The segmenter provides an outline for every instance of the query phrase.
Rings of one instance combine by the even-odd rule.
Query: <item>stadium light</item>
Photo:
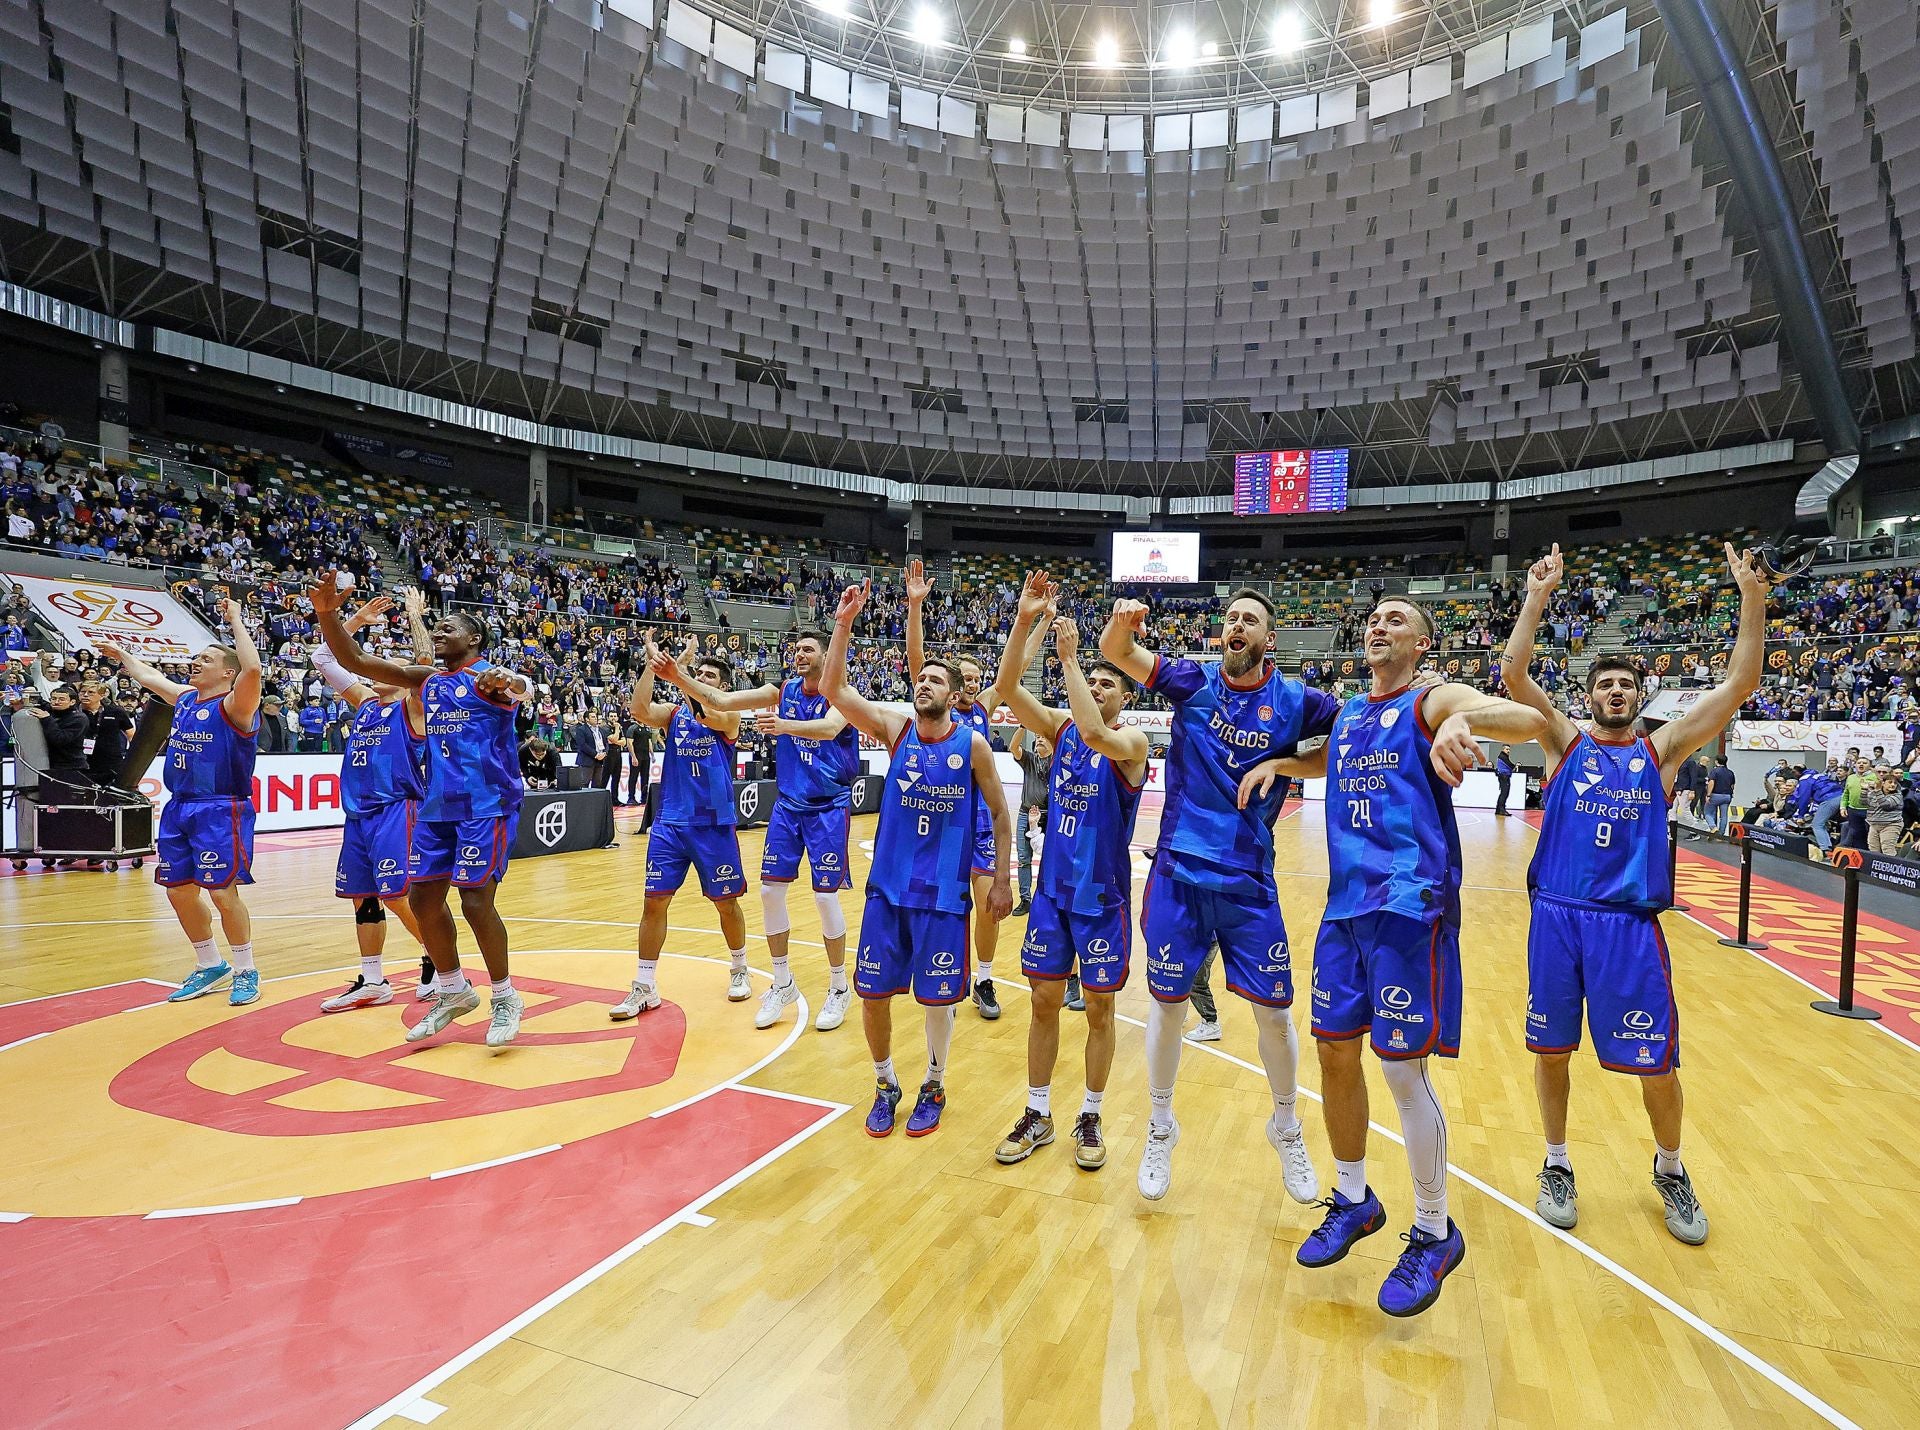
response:
[[[848,0],[811,0],[812,4],[817,8],[829,14],[843,18],[848,14],[849,8]]]
[[[1103,34],[1097,38],[1094,47],[1094,57],[1097,63],[1109,67],[1118,64],[1120,56],[1120,48],[1118,40],[1110,34]]]
[[[1015,36],[1008,41],[1008,55],[1017,58],[1024,58],[1027,54],[1028,48],[1027,43],[1023,38]]]
[[[1376,26],[1385,26],[1396,17],[1398,7],[1395,0],[1371,0],[1371,23]]]
[[[921,44],[931,45],[939,43],[944,35],[944,21],[939,12],[928,4],[920,8],[916,15],[913,28],[913,35]]]
[[[1202,45],[1200,52],[1202,58],[1208,60],[1216,59],[1219,54],[1219,43],[1209,40]]]
[[[1191,31],[1182,29],[1170,32],[1166,38],[1164,51],[1166,62],[1178,68],[1193,64],[1196,54],[1195,42]]]
[[[1275,52],[1284,55],[1292,54],[1300,48],[1303,41],[1303,28],[1298,10],[1282,10],[1274,19],[1271,31],[1272,45]]]

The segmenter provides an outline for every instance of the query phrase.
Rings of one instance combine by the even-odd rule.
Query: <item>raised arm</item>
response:
[[[431,637],[425,618],[426,605],[424,595],[418,587],[407,587],[403,594],[404,606],[408,624],[408,630],[414,657],[417,662],[429,666],[433,663]]]
[[[1045,616],[1058,592],[1044,572],[1031,572],[1023,588],[1013,625],[1008,635],[990,691],[998,692],[998,701],[1005,704],[1024,728],[1053,741],[1066,718],[1059,712],[1047,708],[1024,687],[1023,678],[1045,633]]]
[[[95,648],[100,655],[116,663],[122,671],[145,689],[171,706],[192,687],[170,680],[153,667],[112,641],[98,643]]]
[[[1701,695],[1682,716],[1662,726],[1652,737],[1656,753],[1660,756],[1663,776],[1670,782],[1679,765],[1714,739],[1758,688],[1762,675],[1768,581],[1753,552],[1737,553],[1729,542],[1724,551],[1741,599],[1736,639],[1723,682]]]
[[[1058,617],[1052,627],[1056,652],[1061,663],[1070,712],[1082,740],[1092,749],[1109,757],[1122,767],[1131,784],[1137,785],[1146,771],[1150,748],[1145,732],[1136,728],[1113,728],[1108,726],[1077,658],[1078,629],[1073,617]]]
[[[239,666],[232,688],[222,702],[229,717],[237,727],[244,730],[252,727],[261,702],[263,674],[260,656],[245,622],[243,609],[238,601],[230,599],[223,605],[223,614],[229,627]]]
[[[1103,657],[1117,666],[1137,682],[1146,683],[1152,678],[1157,661],[1157,655],[1137,643],[1143,634],[1148,608],[1143,602],[1125,599],[1117,600],[1100,638],[1099,648]]]
[[[723,691],[699,680],[683,662],[670,662],[671,671],[663,669],[656,673],[659,677],[676,686],[710,712],[744,712],[778,707],[781,689],[774,685],[762,685],[745,689]]]
[[[835,613],[833,631],[820,679],[820,691],[834,708],[842,713],[859,730],[891,750],[911,718],[882,708],[852,688],[847,679],[847,660],[852,626],[867,602],[870,591],[870,578],[859,585],[845,588]]]
[[[654,643],[652,632],[649,628],[641,633],[644,643],[641,669],[630,699],[629,713],[638,723],[664,731],[668,726],[676,707],[672,703],[654,701],[656,681],[653,661],[661,655]]]
[[[1047,585],[1048,603],[1032,623],[1023,643],[1016,649],[1019,672],[1023,675],[1043,646],[1053,620],[1059,588],[1049,581]],[[1019,686],[1018,677],[1010,684],[1001,679],[997,671],[994,681],[978,696],[990,716],[1001,704],[1013,706],[1012,691]],[[1006,666],[1006,648],[1002,649],[1001,669]]]
[[[1547,728],[1546,716],[1538,710],[1505,698],[1488,695],[1458,683],[1445,683],[1427,690],[1422,702],[1422,716],[1432,735],[1431,763],[1441,778],[1451,785],[1459,785],[1468,770],[1487,763],[1476,737],[1515,744],[1538,739]]]
[[[1513,700],[1539,711],[1548,721],[1539,741],[1549,758],[1549,769],[1556,768],[1578,736],[1578,727],[1552,703],[1551,697],[1531,678],[1530,665],[1534,655],[1536,634],[1547,604],[1563,577],[1564,565],[1557,542],[1549,554],[1532,564],[1527,574],[1527,593],[1501,658],[1501,681]]]
[[[309,661],[325,683],[355,710],[375,695],[370,686],[356,678],[341,666],[328,647],[322,645],[309,650]],[[387,613],[393,605],[389,597],[377,596],[365,603],[342,623],[351,636]]]
[[[323,641],[342,669],[368,680],[417,691],[434,671],[431,666],[405,665],[375,656],[361,648],[340,618],[346,594],[338,585],[336,572],[323,572],[308,594]]]
[[[971,766],[976,786],[987,803],[995,836],[996,861],[988,898],[988,912],[996,920],[1006,919],[1012,908],[1010,873],[1012,862],[1012,823],[991,746],[977,731],[971,739]]]
[[[923,605],[932,588],[932,581],[926,577],[922,560],[916,557],[909,562],[905,579],[906,605],[906,632],[907,676],[910,685],[917,680],[919,672],[926,659],[923,629]]]

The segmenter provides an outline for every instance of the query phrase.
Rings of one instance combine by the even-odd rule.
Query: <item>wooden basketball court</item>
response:
[[[1150,1207],[1133,1185],[1147,1113],[1140,1025],[1147,997],[1136,966],[1105,1111],[1110,1164],[1086,1175],[1062,1142],[1009,1169],[991,1155],[1022,1105],[1027,1008],[1018,977],[1019,920],[1003,930],[997,969],[1006,1015],[992,1025],[962,1008],[943,1127],[931,1139],[872,1141],[860,1127],[873,1082],[857,1016],[829,1035],[809,1026],[827,984],[810,900],[792,900],[805,1028],[752,1029],[753,1005],[725,1002],[725,953],[708,904],[683,890],[660,979],[669,1007],[620,1033],[601,1014],[629,979],[645,843],[515,865],[502,894],[529,1009],[523,1043],[497,1058],[469,1041],[398,1058],[418,949],[392,924],[388,965],[405,996],[384,1008],[321,1019],[316,1005],[354,966],[351,917],[333,898],[329,836],[264,836],[251,901],[266,995],[252,1007],[156,1004],[189,955],[147,874],[34,873],[0,878],[0,1080],[8,1090],[0,1184],[0,1365],[22,1425],[583,1426],[1687,1426],[1913,1425],[1920,1402],[1920,1278],[1912,1272],[1920,1159],[1920,965],[1911,934],[1889,925],[1863,936],[1886,1026],[1826,1019],[1807,1008],[1832,911],[1780,890],[1757,900],[1787,967],[1715,943],[1731,881],[1690,857],[1680,887],[1699,919],[1666,917],[1681,998],[1688,1162],[1713,1226],[1705,1247],[1685,1248],[1664,1231],[1636,1083],[1576,1061],[1572,1134],[1582,1220],[1568,1236],[1531,1214],[1541,1150],[1523,1021],[1528,825],[1463,812],[1467,865],[1464,1056],[1436,1072],[1451,1124],[1452,1199],[1469,1253],[1435,1308],[1409,1323],[1381,1316],[1373,1298],[1399,1242],[1378,1235],[1338,1266],[1308,1273],[1292,1257],[1316,1212],[1287,1201],[1261,1125],[1272,1108],[1247,1015],[1224,995],[1225,1041],[1184,1053],[1172,1193]],[[1325,881],[1320,811],[1310,805],[1281,821],[1278,860],[1302,1003]],[[1370,1174],[1401,1231],[1412,1192],[1400,1149],[1376,1130]],[[896,1060],[905,1084],[920,1078],[919,1018],[896,1005]],[[1302,1113],[1323,1183],[1331,1177],[1307,1045]],[[1055,1097],[1077,1105],[1081,1037],[1068,1013]],[[1394,1128],[1392,1101],[1372,1078],[1376,1125]]]

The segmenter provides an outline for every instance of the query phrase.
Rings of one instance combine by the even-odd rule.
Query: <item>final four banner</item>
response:
[[[167,591],[95,580],[33,576],[6,572],[6,579],[21,588],[39,614],[57,629],[70,646],[89,649],[109,640],[154,665],[184,663],[216,640],[206,627]]]

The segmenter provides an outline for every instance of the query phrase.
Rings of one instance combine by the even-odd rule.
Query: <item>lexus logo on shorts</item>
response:
[[[1283,939],[1269,946],[1267,955],[1270,964],[1277,965],[1285,963],[1287,956],[1287,946]]]
[[[1098,957],[1104,956],[1110,952],[1111,946],[1110,941],[1103,938],[1097,938],[1089,941],[1087,948],[1088,954]]]
[[[199,856],[199,863],[204,867],[211,867],[218,866],[222,861],[217,851],[207,850],[201,852]]]
[[[727,880],[736,877],[738,872],[734,865],[727,864],[716,865],[715,873],[716,879]]]
[[[1399,1010],[1408,1008],[1413,1000],[1410,991],[1401,986],[1388,986],[1381,991],[1382,1002],[1389,1008]]]
[[[840,861],[836,852],[827,852],[821,856],[818,862],[824,868],[836,867]]]
[[[459,859],[463,862],[470,863],[480,860],[481,852],[478,846],[474,845],[462,846],[459,852]]]
[[[1628,1012],[1623,1019],[1625,1026],[1635,1030],[1644,1031],[1653,1028],[1654,1020],[1651,1014],[1643,1010],[1636,1009]]]
[[[534,824],[534,833],[541,843],[549,848],[555,847],[565,835],[567,828],[566,805],[562,802],[553,802],[543,806],[537,813]]]
[[[378,873],[385,875],[390,875],[398,872],[398,862],[389,858],[381,861],[378,867]]]
[[[943,950],[932,954],[931,961],[933,967],[941,969],[949,969],[956,966],[957,958],[953,952]]]
[[[759,784],[747,783],[741,787],[739,795],[739,812],[741,816],[750,818],[757,813],[760,800]]]

